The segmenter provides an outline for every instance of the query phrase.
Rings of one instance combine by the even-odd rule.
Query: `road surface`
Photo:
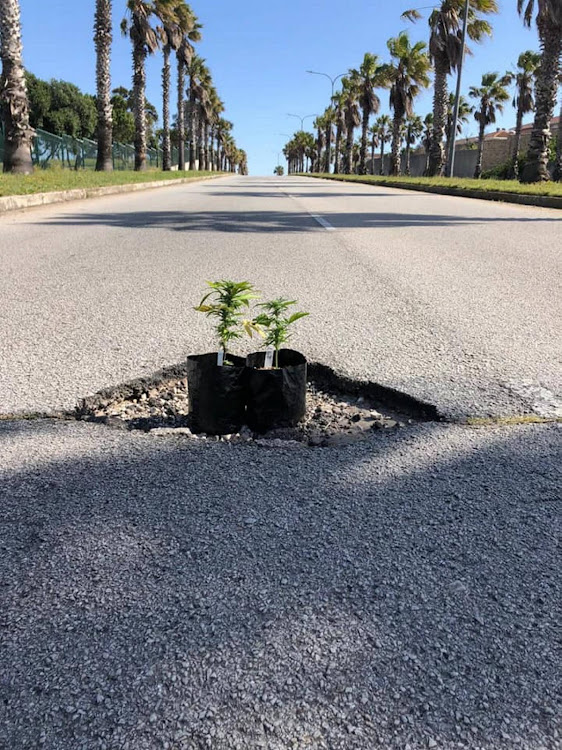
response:
[[[554,211],[293,178],[235,178],[31,211],[0,218],[0,659],[0,747],[12,750],[259,750],[425,750],[559,750],[562,746],[558,653],[560,582],[558,551],[562,424],[468,426],[450,423],[468,416],[555,415],[559,406],[559,214]],[[374,433],[362,443],[336,448],[244,446],[116,430],[97,424],[36,417],[38,413],[71,408],[80,397],[182,360],[188,352],[212,348],[209,324],[192,310],[207,278],[250,278],[267,295],[295,296],[312,315],[300,322],[295,346],[341,372],[387,385],[433,404],[452,421],[429,422]],[[5,418],[20,411],[29,419]]]
[[[445,417],[504,415],[535,411],[544,415],[562,413],[560,246],[562,218],[558,211],[301,178],[230,178],[11,214],[0,219],[1,259],[0,413],[71,408],[79,397],[185,359],[187,352],[211,350],[215,344],[209,322],[193,311],[208,278],[250,278],[266,297],[282,294],[297,300],[312,316],[301,323],[294,344],[310,357],[355,377],[375,381],[434,404]]]

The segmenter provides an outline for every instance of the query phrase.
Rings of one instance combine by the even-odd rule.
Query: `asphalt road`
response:
[[[562,219],[558,211],[299,178],[232,178],[10,214],[0,219],[0,326],[0,413],[31,412],[73,407],[79,397],[182,360],[189,353],[215,347],[209,323],[193,310],[208,278],[248,278],[267,296],[282,294],[296,299],[313,315],[301,323],[294,344],[310,357],[355,377],[379,382],[434,404],[446,418],[537,412],[544,415],[562,413],[560,255]]]
[[[554,211],[293,178],[235,178],[29,211],[0,218],[0,571],[0,747],[12,750],[206,750],[389,750],[505,750],[562,748],[556,616],[561,593],[558,556],[561,424],[478,427],[432,421],[374,433],[361,443],[337,448],[244,446],[122,431],[83,422],[5,417],[73,407],[78,398],[180,361],[189,353],[214,346],[208,322],[192,310],[207,278],[251,278],[265,295],[295,296],[312,315],[300,322],[295,347],[346,374],[388,385],[431,403],[452,420],[469,416],[559,413],[560,215]]]
[[[394,748],[417,750],[558,750],[562,745],[558,635],[560,592],[557,498],[560,492],[560,425],[473,428],[436,422],[378,434],[350,449],[262,448],[118,431],[99,425],[32,420],[0,424],[0,747],[12,750],[157,750],[388,750]]]

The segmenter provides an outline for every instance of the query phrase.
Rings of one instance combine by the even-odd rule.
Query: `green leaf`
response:
[[[287,321],[288,324],[291,324],[302,318],[307,316],[311,314],[307,312],[297,312],[290,316],[290,317]]]

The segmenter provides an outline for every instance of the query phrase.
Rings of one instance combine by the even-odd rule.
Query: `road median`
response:
[[[9,195],[0,197],[0,215],[13,211],[54,204],[118,194],[122,194],[146,190],[180,185],[210,180],[226,176],[223,174],[210,176],[194,177],[121,184],[98,187],[75,188],[67,190],[50,191],[23,195]]]
[[[355,175],[302,174],[301,176],[345,182],[365,184],[375,187],[388,187],[444,195],[518,204],[558,209],[562,209],[562,195],[545,195],[530,193],[522,193],[492,189],[478,189],[453,186],[423,184],[406,181],[407,180],[362,177]]]

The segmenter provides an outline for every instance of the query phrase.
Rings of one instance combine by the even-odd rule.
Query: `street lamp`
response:
[[[314,114],[309,115],[302,117],[300,115],[292,114],[288,113],[287,116],[295,117],[301,121],[301,131],[305,130],[304,129],[304,120],[312,117],[316,117],[316,115]]]
[[[326,77],[331,83],[331,88],[332,90],[331,95],[333,99],[334,93],[335,83],[341,78],[347,74],[345,73],[340,74],[334,78],[325,73],[309,70],[305,71],[310,74],[319,75]]]

